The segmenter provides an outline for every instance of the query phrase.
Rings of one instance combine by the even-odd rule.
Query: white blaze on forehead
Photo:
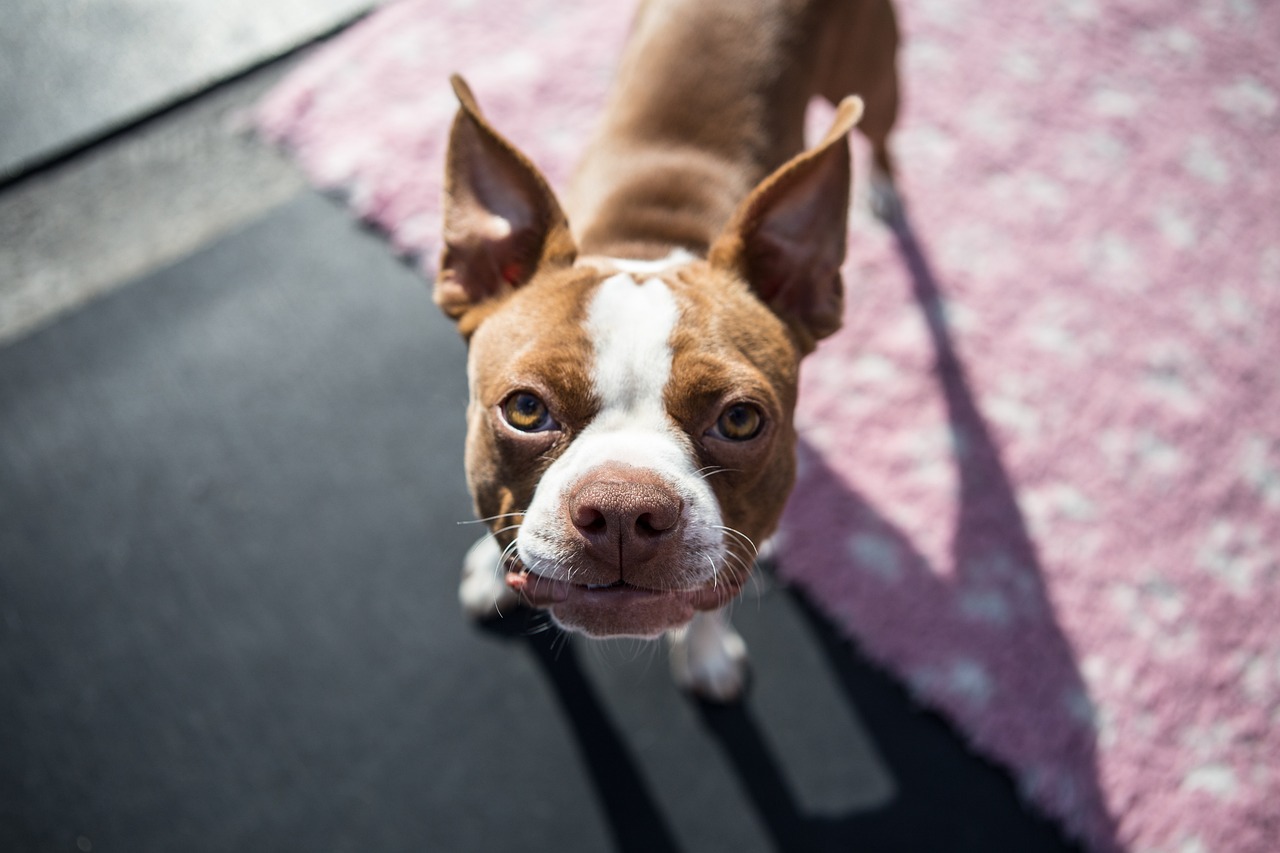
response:
[[[625,413],[629,420],[644,419],[635,426],[653,428],[664,420],[663,393],[671,372],[673,354],[669,341],[678,319],[678,306],[669,288],[660,278],[652,278],[639,285],[629,274],[621,273],[602,282],[590,305],[586,324],[594,349],[593,385],[602,406],[596,422],[608,422]]]
[[[622,464],[645,468],[664,479],[685,503],[684,543],[686,555],[684,566],[673,567],[673,583],[694,585],[709,580],[722,554],[721,518],[714,494],[699,473],[686,436],[665,411],[664,394],[672,371],[673,353],[670,340],[679,319],[679,306],[667,283],[656,277],[638,283],[630,274],[620,273],[605,279],[591,299],[585,324],[592,346],[591,374],[600,409],[595,418],[548,469],[536,489],[517,540],[520,558],[531,571],[551,577],[564,577],[564,561],[576,546],[572,536],[566,537],[562,502],[575,484],[604,464]]]

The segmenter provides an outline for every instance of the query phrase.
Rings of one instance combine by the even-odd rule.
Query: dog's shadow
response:
[[[960,737],[936,716],[920,713],[902,686],[861,657],[802,594],[789,592],[840,691],[864,725],[894,781],[895,797],[881,808],[830,817],[805,813],[747,703],[725,706],[697,703],[700,720],[727,758],[779,851],[832,850],[922,850],[1075,849],[1052,824],[1021,810],[1015,784],[1004,772],[968,754]],[[1011,710],[1023,719],[1052,718],[1060,709],[1047,707],[1064,696],[1087,695],[1069,645],[1053,618],[1044,587],[1039,560],[996,445],[973,396],[941,310],[940,292],[925,253],[904,216],[892,225],[935,351],[936,376],[953,433],[963,438],[955,455],[959,509],[952,549],[954,573],[941,579],[900,530],[821,461],[818,452],[802,447],[811,462],[804,477],[805,502],[821,507],[824,518],[842,520],[848,535],[828,537],[836,544],[861,531],[892,547],[904,574],[898,581],[931,612],[955,611],[964,593],[991,583],[990,556],[1001,553],[1017,575],[1003,580],[1015,586],[1022,603],[1044,615],[1027,643],[1010,643],[1004,653],[1022,658],[1015,665],[1037,673],[1036,683],[1052,690],[1028,691],[1012,700],[1022,705]],[[619,851],[672,851],[681,849],[623,736],[600,702],[572,647],[553,632],[533,629],[539,617],[523,614],[490,624],[488,629],[525,640],[567,714]],[[1067,738],[1059,753],[1069,755],[1072,804],[1102,846],[1115,846],[1115,829],[1098,782],[1093,731],[1085,724],[1065,733],[1046,726],[1045,737]],[[849,554],[833,543],[831,559],[857,571]],[[1002,825],[977,827],[991,813]]]

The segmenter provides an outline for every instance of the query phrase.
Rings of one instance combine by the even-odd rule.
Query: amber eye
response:
[[[763,417],[760,411],[756,406],[746,403],[736,403],[726,408],[719,417],[714,431],[718,436],[731,441],[744,441],[757,437],[763,425]]]
[[[509,396],[502,406],[502,412],[506,422],[516,429],[525,432],[537,432],[552,429],[557,426],[543,401],[534,394],[527,392],[518,392]]]

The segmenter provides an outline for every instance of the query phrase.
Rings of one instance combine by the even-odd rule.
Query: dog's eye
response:
[[[745,441],[756,437],[760,432],[763,426],[764,420],[759,408],[751,404],[745,403],[736,403],[726,408],[720,416],[713,431],[719,437],[732,441]]]
[[[527,392],[518,392],[508,397],[501,407],[504,418],[515,429],[525,432],[537,432],[552,429],[557,426],[543,401],[534,394]]]

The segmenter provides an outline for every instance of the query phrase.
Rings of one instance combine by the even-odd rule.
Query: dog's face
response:
[[[715,608],[735,596],[753,561],[752,545],[771,533],[794,476],[794,434],[791,423],[799,353],[784,325],[732,276],[699,261],[659,275],[578,266],[537,276],[509,297],[479,326],[470,340],[470,403],[466,467],[479,513],[500,529],[522,516],[514,553],[533,576],[526,592],[533,602],[547,604],[560,624],[594,635],[653,635],[686,622],[697,609]]]
[[[469,399],[466,468],[477,510],[523,573],[525,598],[550,612],[562,626],[596,636],[656,636],[734,598],[748,578],[756,545],[773,532],[794,479],[794,411],[799,360],[815,340],[838,327],[848,183],[847,126],[824,143],[763,182],[702,261],[681,252],[660,263],[579,257],[560,207],[536,169],[488,126],[461,82],[455,84],[463,107],[454,126],[447,176],[445,252],[435,298],[469,339]]]

